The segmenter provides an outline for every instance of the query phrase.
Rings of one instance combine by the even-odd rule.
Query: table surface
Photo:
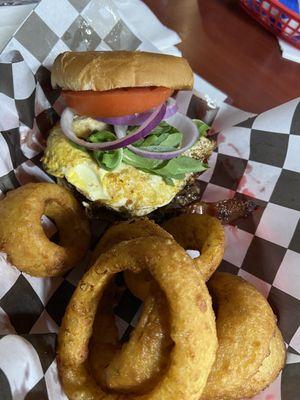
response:
[[[282,58],[277,39],[257,23],[240,8],[237,0],[143,0],[156,15],[163,24],[177,32],[182,39],[182,43],[178,46],[191,65],[194,71],[215,86],[226,93],[233,101],[234,106],[256,113],[261,112],[283,103],[300,95],[300,65]]]

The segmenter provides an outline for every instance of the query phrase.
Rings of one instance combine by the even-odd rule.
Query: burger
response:
[[[191,180],[207,169],[207,162],[215,144],[206,137],[208,126],[199,120],[192,120],[180,112],[180,92],[193,89],[193,73],[188,63],[184,58],[160,54],[144,52],[118,51],[114,52],[64,52],[56,58],[52,69],[51,80],[53,88],[60,88],[65,107],[59,124],[53,127],[49,134],[43,160],[44,169],[60,182],[79,192],[86,207],[106,208],[128,216],[144,216],[172,202]]]

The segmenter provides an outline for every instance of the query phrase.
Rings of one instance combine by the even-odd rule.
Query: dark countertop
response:
[[[179,46],[183,54],[189,61],[194,71],[215,86],[226,93],[233,101],[233,105],[252,112],[261,112],[285,102],[300,95],[300,65],[282,58],[277,39],[257,23],[242,10],[236,0],[143,0],[157,16],[163,24],[177,32],[183,41]]]

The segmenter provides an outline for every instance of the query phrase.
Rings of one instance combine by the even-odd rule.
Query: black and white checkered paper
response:
[[[261,208],[249,218],[226,227],[227,247],[220,269],[239,275],[254,284],[267,298],[274,310],[288,349],[287,363],[280,377],[266,390],[254,399],[259,400],[300,400],[300,218],[300,99],[295,100],[257,116],[222,104],[213,125],[214,132],[218,132],[218,148],[209,161],[211,168],[201,176],[204,200],[212,201],[237,196],[256,199]],[[108,0],[42,0],[7,45],[0,58],[0,193],[3,197],[6,192],[27,182],[53,180],[41,168],[40,160],[49,128],[58,120],[62,106],[57,92],[50,88],[50,71],[53,60],[60,52],[68,50],[88,50],[147,49],[151,46],[127,24],[124,12],[121,18],[116,5]],[[56,335],[66,306],[84,270],[84,265],[78,266],[63,277],[40,279],[20,272],[8,262],[5,254],[0,252],[0,400],[66,400],[59,383],[55,358]],[[137,319],[140,302],[126,291],[115,313],[121,336],[128,336]]]

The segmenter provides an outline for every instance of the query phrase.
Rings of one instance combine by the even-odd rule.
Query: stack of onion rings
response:
[[[49,277],[62,275],[81,261],[85,255],[90,243],[90,233],[89,224],[79,204],[68,190],[58,185],[49,183],[30,183],[9,192],[4,199],[0,201],[0,251],[5,252],[10,262],[20,270],[34,276],[43,277]],[[58,229],[60,241],[56,244],[48,239],[41,224],[41,218],[44,214],[54,221]]]
[[[253,286],[236,276],[225,273],[216,273],[210,278],[221,260],[224,250],[224,233],[222,227],[211,217],[195,215],[182,215],[167,222],[164,227],[168,232],[145,218],[118,224],[108,230],[97,245],[93,255],[95,263],[79,284],[66,313],[59,338],[59,368],[64,388],[70,399],[150,399],[236,400],[257,394],[272,382],[283,367],[285,360],[285,347],[281,334],[276,325],[276,319],[267,301]],[[113,300],[102,295],[104,286],[111,275],[126,268],[126,282],[136,295],[144,301],[142,314],[127,343],[119,345],[113,314]],[[191,297],[198,286],[202,293],[198,307],[206,314],[209,304],[203,295],[203,281],[209,279],[208,284],[215,306],[217,333],[219,344],[215,361],[205,382],[202,367],[206,368],[213,358],[214,344],[210,342],[211,357],[202,359],[198,353],[204,349],[195,338],[194,312]],[[187,256],[181,247],[200,250],[200,256],[193,260]],[[183,354],[181,344],[183,339],[190,343]],[[177,330],[178,319],[187,326]],[[207,340],[206,328],[198,333]],[[97,304],[101,296],[103,306],[97,309]],[[214,327],[209,317],[210,335]],[[190,274],[187,282],[185,274]],[[191,289],[191,279],[195,280]]]
[[[125,270],[125,278],[127,286],[136,296],[145,301],[142,315],[138,325],[132,334],[130,342],[126,343],[123,348],[112,357],[106,360],[108,366],[102,374],[98,367],[97,375],[101,377],[102,386],[124,392],[128,391],[138,393],[141,386],[145,389],[151,387],[166,365],[166,357],[162,357],[162,353],[166,354],[172,346],[172,341],[166,333],[168,326],[168,315],[166,301],[147,270],[143,270],[138,274]],[[171,219],[167,225],[176,240],[179,239],[186,249],[198,249],[202,254],[193,260],[194,265],[207,279],[220,263],[224,250],[224,229],[218,220],[212,217],[203,215],[187,215]],[[93,261],[112,246],[120,242],[140,237],[146,238],[153,236],[168,238],[172,237],[169,233],[147,218],[142,218],[120,223],[113,226],[104,233],[93,253]],[[91,360],[91,368],[97,371],[95,359],[98,358],[93,356]],[[143,348],[147,348],[147,353],[151,353],[151,357],[143,357]],[[179,235],[177,231],[178,224],[183,225],[183,229]],[[97,353],[96,349],[92,345],[91,350],[92,355]],[[152,290],[152,295],[148,295],[154,284],[156,290]],[[165,309],[164,313],[158,312],[161,308]],[[157,362],[152,361],[157,356]],[[186,232],[187,237],[183,239]],[[107,385],[102,382],[106,381]]]
[[[219,345],[217,357],[200,400],[231,400],[251,397],[258,393],[270,384],[276,377],[283,367],[285,360],[285,347],[281,334],[276,325],[276,320],[270,307],[262,295],[251,285],[239,277],[225,273],[216,273],[209,282],[209,286],[217,311],[217,330]],[[132,393],[147,391],[152,378],[163,372],[162,366],[167,365],[166,350],[172,344],[167,329],[167,311],[166,303],[155,301],[155,296],[150,295],[146,302],[154,302],[158,305],[149,312],[149,308],[145,305],[140,321],[130,339],[122,348],[116,346],[106,361],[107,366],[101,370],[102,377],[101,384],[119,393],[126,391]],[[157,332],[157,341],[156,345],[152,343],[151,338],[155,337]],[[158,351],[162,349],[158,356],[154,349]],[[158,300],[161,295],[157,293]],[[95,354],[94,348],[90,350]],[[159,325],[163,321],[164,325]]]
[[[85,274],[74,293],[67,308],[58,337],[58,361],[60,375],[64,390],[70,399],[99,399],[124,400],[128,399],[159,400],[167,399],[178,400],[199,400],[215,358],[217,343],[214,316],[212,309],[211,300],[201,275],[195,269],[192,261],[185,253],[183,249],[172,240],[153,237],[146,240],[142,238],[120,243],[99,257],[95,263]],[[166,372],[155,387],[147,394],[134,396],[130,395],[106,394],[95,381],[89,372],[87,361],[89,352],[88,343],[92,334],[93,324],[99,301],[102,297],[105,286],[114,274],[127,268],[138,273],[142,268],[147,268],[159,284],[166,296],[170,312],[170,335],[174,343],[170,356],[170,361]]]

